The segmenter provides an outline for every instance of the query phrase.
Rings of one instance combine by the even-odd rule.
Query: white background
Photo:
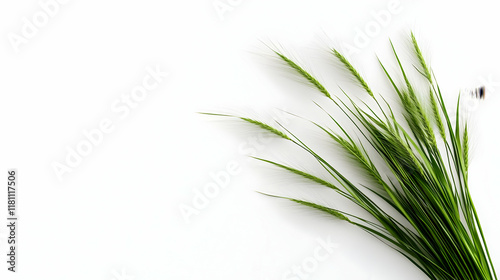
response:
[[[43,20],[43,1],[1,1],[0,6],[0,114],[2,135],[0,170],[16,167],[19,172],[19,225],[18,274],[9,273],[5,262],[7,227],[0,226],[0,273],[2,279],[138,279],[299,279],[288,272],[304,263],[318,263],[306,276],[310,279],[425,279],[423,275],[400,255],[359,229],[292,204],[262,196],[253,190],[273,192],[277,185],[290,187],[297,196],[308,192],[321,199],[319,188],[312,188],[247,158],[245,154],[269,155],[283,147],[289,153],[274,153],[274,158],[297,162],[293,149],[265,139],[255,140],[246,125],[195,114],[199,111],[230,112],[265,118],[276,107],[302,113],[313,110],[312,101],[322,100],[320,95],[290,79],[270,56],[265,44],[279,44],[325,80],[334,80],[331,75],[312,65],[325,64],[327,47],[352,45],[359,51],[349,56],[370,82],[379,78],[368,69],[376,69],[375,52],[387,50],[389,37],[402,42],[409,30],[414,30],[447,95],[456,98],[457,91],[486,84],[488,97],[483,103],[470,105],[474,116],[470,181],[473,194],[494,259],[499,267],[500,254],[499,197],[498,95],[500,91],[498,7],[494,1],[398,1],[387,22],[377,21],[375,14],[390,10],[391,1],[278,0],[274,1],[157,1],[153,0],[119,1],[71,0],[57,6],[49,18],[26,37],[21,33],[27,21]],[[113,128],[82,160],[59,178],[54,170],[55,163],[65,164],[69,151],[85,141],[84,131],[96,130],[103,120],[111,120]],[[230,175],[228,184],[195,215],[184,217],[179,207],[192,206],[197,193],[214,180],[210,174],[222,174],[228,165],[238,165],[238,175]],[[147,69],[158,68],[170,74],[125,116],[115,106],[148,76]],[[311,261],[322,242],[333,242],[335,248],[321,261]],[[361,45],[355,40],[368,30],[370,34]],[[0,206],[5,209],[6,191],[2,188]]]

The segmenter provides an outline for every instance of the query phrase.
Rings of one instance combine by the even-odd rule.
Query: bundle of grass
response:
[[[309,173],[278,162],[260,158],[258,159],[332,190],[366,211],[369,219],[308,201],[280,196],[270,195],[277,198],[286,199],[324,212],[362,229],[378,238],[402,254],[427,275],[429,279],[444,280],[476,280],[497,279],[477,214],[468,188],[469,146],[468,126],[466,121],[460,121],[460,97],[456,104],[456,113],[450,115],[439,86],[432,71],[427,64],[412,32],[411,41],[414,55],[418,64],[414,67],[418,75],[422,75],[426,85],[425,95],[418,91],[409,78],[391,41],[391,47],[400,72],[401,86],[380,60],[380,67],[400,101],[402,113],[397,113],[382,96],[377,96],[345,56],[333,48],[332,54],[355,81],[370,97],[377,106],[376,111],[365,104],[358,104],[343,91],[344,99],[334,96],[314,77],[297,63],[278,51],[274,51],[277,57],[342,111],[356,128],[356,133],[348,133],[331,114],[319,106],[328,115],[336,129],[311,122],[335,143],[340,146],[371,179],[371,185],[361,185],[352,181],[329,161],[283,126],[276,128],[257,120],[241,117],[239,118],[294,144],[305,151],[327,171],[331,179],[326,180]],[[238,116],[222,115],[228,117]]]

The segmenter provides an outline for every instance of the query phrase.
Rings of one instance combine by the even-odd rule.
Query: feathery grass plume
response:
[[[254,125],[270,133],[280,137],[284,139],[290,140],[290,139],[286,134],[279,130],[267,124],[260,121],[245,117],[235,116],[236,115],[220,114],[214,113],[200,112],[200,114],[215,116],[231,117],[240,119],[246,122]]]
[[[305,151],[329,177],[323,179],[304,171],[266,159],[258,159],[311,182],[332,189],[364,211],[371,219],[365,218],[309,201],[274,195],[269,196],[290,200],[303,206],[315,209],[358,227],[377,238],[399,252],[423,272],[431,280],[498,280],[488,249],[483,230],[469,190],[468,179],[469,157],[469,130],[467,124],[460,130],[460,102],[457,102],[454,123],[449,114],[450,110],[444,102],[441,90],[432,70],[425,61],[412,32],[413,53],[420,62],[420,70],[415,67],[416,71],[425,76],[426,91],[422,96],[430,94],[430,100],[420,101],[419,93],[412,84],[391,41],[391,47],[405,85],[397,86],[394,79],[379,59],[381,69],[392,86],[391,91],[399,97],[402,110],[402,118],[397,118],[391,106],[386,102],[388,112],[375,113],[366,103],[358,104],[342,90],[348,101],[333,97],[326,90],[314,77],[288,58],[277,52],[278,56],[308,81],[343,113],[356,130],[351,134],[325,109],[317,104],[330,118],[331,125],[321,125],[313,121],[309,122],[335,144],[340,146],[354,159],[354,163],[362,167],[361,171],[377,180],[367,185],[355,182],[336,168],[337,161],[331,162],[284,126],[280,125],[284,132],[254,119],[237,117],[294,144],[297,149]],[[356,70],[342,55],[334,50],[334,54],[363,88],[373,97],[373,92]],[[435,121],[443,141],[443,149],[437,146],[430,119]],[[340,128],[341,133],[335,133],[332,127]],[[382,198],[382,203],[374,198]],[[380,109],[378,100],[374,98]],[[236,117],[229,115],[219,116]]]
[[[466,172],[468,170],[469,162],[469,140],[468,129],[468,125],[466,124],[464,129],[463,142],[463,143],[464,163]]]
[[[358,81],[360,85],[370,96],[374,97],[374,95],[372,91],[368,85],[359,73],[345,57],[339,52],[335,49],[332,49],[332,52],[337,59],[341,62],[354,78]]]
[[[306,201],[297,199],[295,199],[279,196],[262,193],[263,194],[272,197],[284,199],[312,208],[325,212],[341,220],[348,221],[346,222],[351,222],[341,211],[334,209],[321,205]]]
[[[432,89],[430,89],[429,93],[429,100],[430,98],[433,113],[434,119],[439,130],[441,136],[444,140],[446,138],[446,134],[444,126],[442,122],[436,99],[432,91]]]
[[[257,120],[252,119],[244,117],[240,117],[240,119],[257,126],[280,137],[285,139],[290,140],[290,139],[286,134],[279,130],[269,125],[264,123]]]
[[[418,60],[422,69],[423,70],[419,70],[420,73],[425,77],[426,77],[429,82],[432,83],[432,77],[429,69],[421,51],[419,47],[416,39],[413,32],[411,32],[411,40],[414,47],[414,50]]]
[[[334,185],[329,182],[322,179],[313,175],[297,169],[265,159],[254,157],[256,159],[261,161],[266,162],[286,170],[290,172],[300,176],[317,183],[325,186],[334,190],[338,190],[338,188]]]
[[[327,97],[331,97],[330,93],[327,90],[320,82],[309,73],[301,67],[296,63],[287,57],[283,54],[277,51],[274,51],[275,54],[288,65],[300,75],[308,81],[311,85],[315,87],[322,93]]]

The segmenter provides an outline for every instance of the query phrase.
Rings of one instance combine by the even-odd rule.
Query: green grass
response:
[[[445,279],[468,280],[497,279],[476,210],[469,191],[468,180],[469,154],[469,133],[467,121],[461,121],[459,100],[453,108],[454,117],[445,103],[438,83],[431,68],[427,64],[412,32],[411,39],[414,54],[418,63],[412,70],[423,77],[425,92],[418,92],[409,77],[411,73],[404,67],[391,41],[391,46],[399,74],[396,78],[389,74],[385,65],[379,59],[380,67],[392,87],[390,91],[398,97],[403,114],[399,117],[382,97],[378,97],[351,63],[338,50],[332,49],[332,58],[338,60],[361,88],[374,100],[381,112],[377,113],[365,104],[358,104],[342,89],[348,103],[333,95],[312,75],[282,53],[274,51],[280,59],[347,116],[357,133],[348,133],[327,110],[318,105],[319,109],[325,112],[332,122],[331,127],[312,122],[310,124],[320,130],[349,155],[355,164],[372,179],[369,186],[355,184],[321,155],[283,126],[276,128],[256,120],[238,116],[218,115],[228,117],[235,117],[261,128],[307,152],[329,175],[329,179],[322,179],[314,175],[268,159],[257,159],[284,170],[294,176],[305,178],[311,182],[333,190],[365,211],[372,219],[367,219],[308,201],[273,195],[268,196],[288,200],[329,214],[336,218],[356,226],[381,240],[399,252],[426,274],[429,279]],[[375,202],[374,196],[381,198],[384,204]],[[398,219],[388,213],[397,213]],[[333,127],[339,129],[340,133],[335,133]],[[400,79],[404,85],[396,84]]]

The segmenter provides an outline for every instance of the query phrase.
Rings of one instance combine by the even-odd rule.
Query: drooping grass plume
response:
[[[352,76],[356,79],[359,84],[369,95],[373,97],[374,96],[372,91],[368,85],[359,73],[345,57],[339,52],[335,49],[332,49],[332,52],[337,59],[341,62]]]
[[[278,136],[284,139],[289,139],[289,137],[284,133],[278,129],[275,128],[263,122],[253,119],[245,117],[235,116],[236,115],[221,114],[211,113],[201,112],[201,114],[216,116],[220,116],[237,118],[261,128],[262,129],[273,134]]]
[[[301,76],[305,79],[313,86],[317,89],[327,97],[330,98],[331,96],[330,94],[322,84],[315,78],[309,73],[296,63],[283,54],[277,51],[274,51],[276,55]]]
[[[347,101],[335,97],[314,77],[289,58],[276,51],[276,55],[326,97],[325,102],[331,103],[347,116],[348,124],[342,124],[324,107],[317,104],[319,109],[328,116],[331,123],[326,125],[311,121],[309,123],[350,156],[353,164],[372,179],[368,184],[354,183],[350,176],[339,171],[337,161],[332,162],[282,124],[279,129],[254,119],[229,115],[213,114],[218,116],[239,118],[295,145],[297,149],[305,151],[329,177],[321,178],[308,172],[294,168],[287,164],[260,158],[255,158],[313,183],[333,190],[342,196],[336,198],[349,200],[365,212],[369,219],[313,202],[276,195],[266,194],[272,197],[285,199],[322,212],[353,225],[369,233],[399,252],[422,271],[431,280],[498,280],[496,275],[478,215],[469,190],[468,180],[470,132],[466,121],[461,121],[459,96],[456,106],[450,108],[445,104],[441,90],[432,70],[426,62],[413,33],[411,33],[413,52],[419,64],[412,69],[425,77],[425,92],[420,93],[414,85],[409,70],[404,67],[391,41],[391,47],[399,76],[390,73],[379,59],[381,69],[391,86],[390,91],[398,97],[402,112],[399,117],[385,100],[381,102],[359,73],[345,57],[333,49],[333,54],[356,81],[374,100],[381,111],[377,113],[364,103],[360,104],[341,89]],[[346,132],[345,125],[350,125],[356,129],[354,133]],[[438,146],[436,134],[441,138]],[[395,81],[404,81],[402,86]]]

